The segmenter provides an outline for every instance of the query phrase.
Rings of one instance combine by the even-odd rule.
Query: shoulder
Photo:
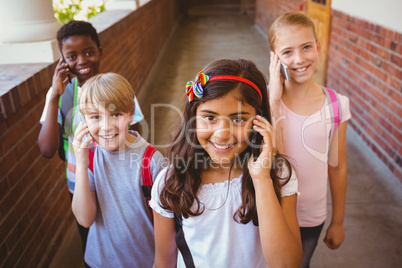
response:
[[[350,102],[348,97],[344,95],[338,93],[338,99],[341,112],[341,123],[346,121],[350,119],[351,117],[350,106]]]
[[[282,158],[284,159],[279,159],[279,164],[276,165],[280,167],[280,169],[278,172],[279,177],[281,178],[285,178],[284,180],[288,178],[290,173],[290,177],[288,181],[282,185],[281,192],[282,197],[289,196],[295,194],[299,194],[298,189],[298,181],[296,175],[296,173],[292,166],[291,166],[289,162],[289,166],[285,164],[286,159]]]
[[[165,184],[165,179],[169,171],[169,167],[164,167],[161,171],[157,176],[153,186],[151,190],[151,197],[150,204],[151,208],[159,214],[165,217],[172,218],[174,217],[174,214],[170,211],[166,210],[162,208],[159,199],[159,195],[163,188]]]

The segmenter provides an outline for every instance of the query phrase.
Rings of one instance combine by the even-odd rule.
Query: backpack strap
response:
[[[331,141],[340,123],[341,119],[341,113],[339,97],[335,91],[329,88],[325,87],[323,87],[323,89],[326,95],[328,105],[330,105],[331,120],[332,120],[330,137]]]
[[[182,227],[182,215],[175,213],[174,212],[174,216],[176,231],[175,239],[177,247],[179,250],[182,256],[185,263],[186,268],[195,268],[194,262],[190,251],[185,239],[184,234]]]
[[[156,152],[156,148],[150,144],[149,144],[145,150],[142,160],[141,167],[141,172],[143,184],[142,188],[143,194],[146,199],[148,208],[149,208],[151,220],[153,221],[153,213],[149,203],[151,199],[151,190],[153,183],[150,167],[153,154]]]
[[[90,144],[92,141],[93,146],[89,146],[88,149],[89,160],[89,164],[88,168],[92,171],[93,174],[94,172],[93,166],[94,160],[94,158],[96,146],[96,143],[93,139],[91,142],[90,140]]]
[[[71,83],[67,83],[64,93],[60,97],[59,102],[59,106],[60,114],[62,118],[62,121],[60,133],[60,142],[58,152],[60,158],[65,161],[67,157],[66,157],[68,149],[68,137],[71,133],[72,129],[72,123],[74,119],[75,114],[75,110],[73,108],[77,105],[78,89],[78,83],[77,78],[73,78]]]

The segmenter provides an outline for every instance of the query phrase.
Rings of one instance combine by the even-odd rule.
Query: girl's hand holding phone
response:
[[[270,103],[271,105],[277,103],[279,103],[282,97],[284,77],[281,74],[281,62],[279,58],[275,53],[271,51],[270,54],[270,63],[269,70],[270,74],[269,85],[269,91]]]
[[[69,74],[68,64],[63,61],[63,58],[61,58],[58,63],[55,70],[52,81],[52,94],[56,96],[61,96],[64,92],[66,86],[69,82],[68,74]]]
[[[88,166],[89,164],[89,159],[88,150],[89,144],[92,140],[91,136],[87,134],[89,134],[89,130],[87,124],[80,122],[76,130],[74,135],[73,146],[75,154],[77,161],[77,165],[78,163],[82,163]]]
[[[251,176],[253,180],[258,179],[265,179],[269,178],[269,176],[274,156],[275,140],[275,134],[272,126],[263,116],[257,115],[253,122],[253,129],[262,135],[263,141],[261,147],[261,152],[255,162],[251,156],[248,165],[249,171]]]

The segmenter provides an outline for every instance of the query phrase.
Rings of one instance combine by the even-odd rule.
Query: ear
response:
[[[317,52],[320,53],[321,49],[321,44],[319,40],[318,39],[316,44],[317,46]]]
[[[130,114],[126,119],[125,118],[127,125],[128,123],[129,127],[132,122],[134,118],[134,113]]]
[[[101,47],[97,48],[99,49],[99,56],[102,56],[103,54],[103,48]]]

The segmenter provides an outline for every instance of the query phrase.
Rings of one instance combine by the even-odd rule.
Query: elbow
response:
[[[55,151],[50,150],[46,148],[41,148],[43,147],[39,146],[40,152],[43,157],[50,159],[54,157],[56,153]]]
[[[80,225],[86,228],[90,228],[90,227],[93,223],[95,220],[94,218],[90,217],[86,217],[78,215],[75,212],[74,214],[76,219],[79,224]]]
[[[44,157],[49,159],[53,158],[56,154],[57,150],[58,147],[51,146],[49,142],[44,142],[39,136],[38,141],[38,145],[40,152]]]
[[[303,253],[301,245],[297,249],[295,248],[292,252],[288,250],[289,255],[284,255],[280,258],[275,258],[275,259],[268,262],[267,263],[269,267],[297,268],[301,265],[303,257]],[[267,257],[266,260],[268,260]]]
[[[90,228],[94,221],[83,220],[81,221],[77,219],[77,222],[82,226],[86,228]]]
[[[79,225],[80,225],[86,228],[90,228],[90,226],[94,223],[96,216],[96,212],[94,213],[92,213],[88,211],[84,211],[83,212],[82,207],[76,207],[74,203],[74,198],[73,200],[72,207],[72,211]]]

